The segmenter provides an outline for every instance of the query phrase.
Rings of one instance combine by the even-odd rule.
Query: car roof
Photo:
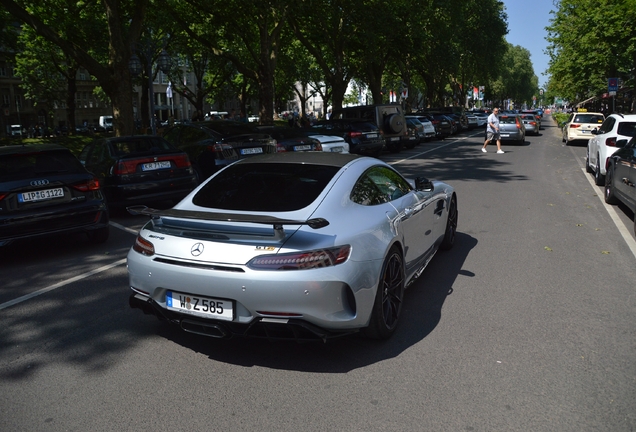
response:
[[[43,144],[26,144],[20,145],[0,146],[0,155],[15,154],[20,154],[36,152],[49,151],[61,151],[59,150],[69,151],[69,149],[61,145],[56,144],[52,143],[47,143]]]
[[[366,157],[355,154],[347,154],[332,152],[285,152],[277,153],[265,154],[239,160],[236,164],[247,164],[280,163],[300,164],[327,165],[341,168],[354,160]]]

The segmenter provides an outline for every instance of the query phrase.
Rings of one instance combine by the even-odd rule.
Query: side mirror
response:
[[[591,132],[593,135],[597,135],[598,133],[598,128],[594,128],[596,129],[592,129]]]
[[[432,191],[434,188],[432,182],[426,178],[421,177],[417,177],[415,180],[415,185],[417,190],[426,191]]]

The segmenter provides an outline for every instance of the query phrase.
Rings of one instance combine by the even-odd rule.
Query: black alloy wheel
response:
[[[403,259],[401,254],[397,247],[392,247],[383,265],[375,300],[370,320],[369,326],[363,330],[363,334],[368,337],[374,339],[386,339],[391,336],[397,327],[402,307],[405,285],[405,275]]]
[[[453,247],[455,240],[458,221],[458,217],[457,202],[456,196],[453,196],[449,207],[447,223],[444,237],[442,242],[440,245],[440,249],[445,250],[449,250]]]

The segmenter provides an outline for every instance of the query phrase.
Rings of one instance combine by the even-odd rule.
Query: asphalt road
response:
[[[129,307],[125,256],[145,218],[115,214],[111,238],[105,245],[92,246],[81,237],[49,242],[31,242],[0,250],[0,431],[175,431],[179,430],[346,431],[628,431],[636,430],[636,250],[631,212],[622,206],[609,207],[583,167],[585,146],[564,147],[554,124],[549,119],[540,137],[528,137],[524,146],[504,145],[505,154],[481,153],[482,133],[475,132],[456,139],[427,143],[399,154],[383,156],[404,173],[448,181],[456,187],[459,200],[459,230],[455,249],[437,255],[419,280],[407,292],[402,324],[393,338],[383,343],[352,337],[323,344],[274,343],[249,340],[217,340],[183,333]]]

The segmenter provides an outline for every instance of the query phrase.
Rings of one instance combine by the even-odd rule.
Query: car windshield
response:
[[[5,180],[28,178],[35,176],[47,174],[70,173],[83,172],[83,168],[77,158],[68,151],[64,150],[55,151],[9,154],[0,156],[0,179]]]
[[[605,118],[601,115],[587,114],[576,114],[573,120],[574,123],[602,123],[604,119]]]
[[[237,211],[274,212],[292,211],[304,208],[314,201],[338,171],[339,167],[319,165],[275,163],[251,164],[235,164],[222,171],[214,177],[197,192],[192,201],[195,205],[208,208]]]
[[[633,137],[636,136],[636,122],[621,122],[618,127],[617,133],[621,135]]]

